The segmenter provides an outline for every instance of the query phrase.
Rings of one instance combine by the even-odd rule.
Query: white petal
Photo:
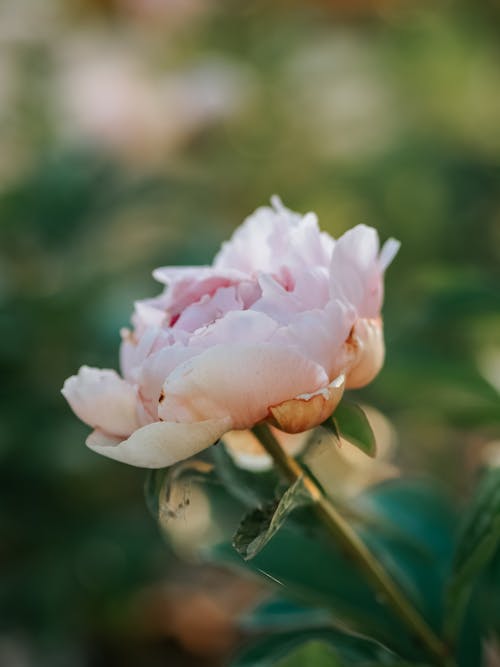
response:
[[[124,380],[114,370],[92,368],[82,365],[78,374],[67,379],[63,385],[62,393],[77,416],[83,421],[94,428],[98,428],[115,435],[127,436],[140,426],[137,414],[138,401],[135,388]]]
[[[401,245],[399,241],[393,238],[389,238],[384,244],[381,250],[379,257],[379,265],[382,271],[386,270],[398,252]]]
[[[134,432],[128,439],[120,442],[95,430],[88,438],[86,443],[90,449],[109,458],[135,466],[147,468],[158,468],[167,467],[185,459],[212,445],[226,432],[232,428],[231,419],[223,418],[190,423],[156,422],[143,427]]]

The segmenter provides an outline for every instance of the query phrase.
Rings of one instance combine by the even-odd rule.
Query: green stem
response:
[[[409,629],[414,637],[418,639],[432,658],[434,664],[444,667],[453,667],[454,661],[446,644],[436,635],[413,605],[405,596],[379,562],[371,553],[363,542],[303,467],[292,457],[286,453],[265,423],[260,423],[253,428],[254,433],[273,460],[276,466],[291,484],[301,478],[313,501],[318,516],[340,546],[350,555],[373,585],[379,590],[383,597]]]

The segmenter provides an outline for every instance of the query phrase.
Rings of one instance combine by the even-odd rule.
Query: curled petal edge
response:
[[[317,426],[327,419],[334,411],[342,398],[345,387],[345,375],[341,374],[331,382],[328,386],[310,394],[303,394],[274,406],[270,407],[268,421],[273,425],[287,433],[298,433],[308,430]]]
[[[189,423],[165,422],[156,422],[143,427],[137,430],[125,441],[98,430],[93,431],[86,440],[86,444],[92,451],[118,461],[139,467],[148,468],[158,468],[167,467],[190,457],[217,442],[222,435],[232,428],[232,423],[229,417]]]

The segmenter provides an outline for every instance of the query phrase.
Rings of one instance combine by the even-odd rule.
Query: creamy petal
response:
[[[230,416],[236,429],[248,428],[267,416],[268,407],[303,393],[312,392],[328,384],[328,377],[322,367],[307,359],[299,351],[270,344],[255,345],[218,345],[178,367],[169,377],[163,387],[165,398],[159,409],[159,415],[166,421],[195,421],[212,417]]]
[[[353,356],[354,360],[347,374],[346,385],[347,389],[353,389],[362,387],[368,384],[374,379],[381,369],[383,365],[385,356],[385,348],[382,321],[378,318],[373,320],[363,319],[357,321],[353,329],[351,340],[347,342],[347,347],[351,347],[353,351]]]
[[[185,459],[212,445],[226,432],[232,428],[231,420],[226,418],[189,423],[161,422],[152,423],[137,430],[126,440],[119,442],[99,432],[94,431],[88,438],[86,443],[90,449],[109,458],[135,466],[147,468],[158,468],[167,467]]]
[[[255,472],[262,472],[273,467],[272,457],[268,454],[252,431],[248,430],[233,431],[226,433],[223,437],[223,441],[229,454],[238,467]],[[309,437],[307,433],[293,434],[286,433],[270,425],[271,430],[273,434],[287,453],[291,456],[295,456],[301,452],[305,447]]]
[[[99,428],[109,433],[122,436],[127,436],[140,426],[137,413],[138,400],[135,388],[124,380],[114,370],[92,368],[82,365],[78,374],[67,379],[63,385],[62,393],[75,413],[82,421],[95,428]]]

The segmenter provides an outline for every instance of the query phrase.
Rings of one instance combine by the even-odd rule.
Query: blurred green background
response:
[[[97,457],[83,446],[87,430],[72,414],[59,392],[65,378],[83,364],[116,368],[120,328],[128,323],[132,301],[161,291],[149,274],[158,265],[209,263],[218,246],[251,211],[277,192],[293,210],[316,210],[323,228],[335,235],[362,221],[402,241],[402,250],[387,276],[385,317],[388,354],[384,372],[361,397],[389,416],[398,434],[397,460],[406,474],[428,474],[441,480],[460,507],[485,456],[498,456],[500,406],[500,5],[493,0],[464,3],[348,0],[299,3],[251,2],[241,5],[213,0],[17,0],[0,2],[0,362],[1,366],[0,473],[0,664],[7,666],[220,665],[238,640],[231,621],[257,594],[251,585],[217,571],[183,566],[169,552],[143,502],[144,472]]]

